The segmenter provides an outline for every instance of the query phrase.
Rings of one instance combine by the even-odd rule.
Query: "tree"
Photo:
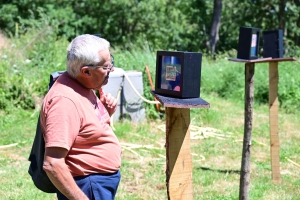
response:
[[[214,57],[215,49],[217,43],[219,39],[219,30],[221,23],[222,4],[222,0],[214,0],[214,4],[213,13],[211,24],[210,32],[209,41],[207,41],[207,47],[212,56]]]
[[[285,14],[286,0],[279,0],[279,8],[278,17],[279,25],[279,29],[282,29],[284,32],[285,28]]]
[[[0,29],[8,36],[13,36],[22,31],[26,32],[30,26],[34,26],[38,20],[46,20],[50,27],[58,27],[57,32],[59,36],[64,36],[70,39],[80,34],[89,33],[99,33],[111,42],[112,46],[117,46],[127,48],[148,47],[152,50],[160,49],[190,51],[202,51],[206,49],[213,55],[220,52],[234,52],[237,47],[239,27],[244,26],[256,27],[262,30],[284,29],[286,48],[292,47],[290,52],[299,45],[300,37],[300,0],[289,1],[285,0],[216,0],[212,1],[202,0],[114,0],[107,1],[103,0],[80,0],[76,1],[54,0],[0,0]]]

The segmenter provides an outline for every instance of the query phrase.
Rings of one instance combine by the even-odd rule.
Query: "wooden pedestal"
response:
[[[166,176],[166,180],[168,199],[175,200],[193,200],[192,168],[192,159],[190,145],[190,131],[189,127],[190,123],[190,108],[209,108],[210,104],[200,98],[184,99],[180,99],[162,96],[152,91],[152,93],[157,100],[164,106],[166,107]]]
[[[245,60],[241,59],[231,58],[230,61],[239,62],[245,62],[245,110],[244,133],[243,147],[241,169],[240,184],[240,188],[239,199],[248,199],[249,190],[250,182],[250,165],[251,145],[252,123],[253,110],[254,96],[254,79],[255,63],[269,62],[269,107],[270,115],[269,113],[270,123],[270,141],[271,155],[272,177],[273,182],[281,182],[280,172],[279,153],[280,147],[279,147],[278,124],[278,62],[287,61],[295,61],[295,58],[278,58],[274,59],[270,58],[257,59],[253,60]]]

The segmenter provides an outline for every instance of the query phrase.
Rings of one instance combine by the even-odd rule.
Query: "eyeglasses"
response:
[[[113,55],[109,55],[111,56],[111,63],[105,66],[91,65],[83,65],[85,66],[97,68],[103,68],[105,70],[110,70],[111,71],[114,67],[114,59]]]

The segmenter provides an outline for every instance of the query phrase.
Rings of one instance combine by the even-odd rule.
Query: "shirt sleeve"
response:
[[[55,96],[44,103],[44,107],[42,111],[44,117],[45,133],[44,131],[45,145],[47,147],[60,147],[68,150],[69,151],[79,132],[81,124],[81,121],[78,112],[78,110],[72,100],[66,97],[62,96]]]

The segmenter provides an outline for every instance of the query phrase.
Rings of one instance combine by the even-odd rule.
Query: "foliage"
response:
[[[279,101],[281,106],[288,112],[295,112],[299,111],[300,107],[300,96],[299,87],[300,83],[298,77],[299,79],[299,70],[294,69],[299,67],[299,63],[289,63],[284,66],[280,66],[279,69],[279,80],[280,82],[278,86],[279,87],[278,91]]]
[[[220,55],[216,61],[212,61],[207,58],[202,60],[201,91],[208,93],[215,93],[227,99],[233,99],[244,100],[244,88],[245,82],[244,67],[244,63],[232,62],[228,61],[228,57],[224,57],[224,55]],[[281,106],[287,112],[296,112],[300,109],[299,97],[300,93],[299,89],[300,85],[299,79],[300,73],[297,69],[299,66],[299,62],[296,61],[292,62],[279,62],[278,66],[279,70],[278,98]],[[254,89],[254,101],[260,104],[267,104],[268,102],[269,86],[268,63],[255,64]]]
[[[229,50],[233,48],[237,48],[238,37],[239,31],[238,27],[245,26],[261,28],[261,31],[280,29],[283,29],[284,33],[285,41],[285,49],[286,53],[295,45],[299,44],[300,31],[299,27],[299,23],[294,23],[299,21],[299,1],[279,1],[271,0],[267,1],[257,0],[253,1],[243,0],[235,1],[227,0],[223,0],[222,20],[222,24],[220,28],[220,40],[218,44],[218,50]],[[285,2],[284,13],[280,13],[280,2]],[[281,16],[285,21],[285,28],[282,28],[279,20]],[[263,41],[261,38],[260,42],[262,45]],[[289,55],[285,55],[288,57]]]
[[[4,53],[0,55],[2,57],[2,61],[0,64],[0,73],[1,71],[0,80],[0,109],[6,110],[10,110],[11,107],[14,107],[26,109],[33,109],[35,106],[34,102],[33,97],[32,83],[26,78],[24,78],[20,70],[21,66],[27,65],[26,63],[19,60],[14,60]]]
[[[190,18],[185,13],[190,13],[188,9],[192,6],[191,2],[184,1],[162,0],[139,1],[129,0],[95,1],[97,0],[85,1],[47,1],[45,4],[43,1],[21,0],[23,1],[11,0],[9,3],[4,1],[0,12],[4,13],[4,17],[0,20],[0,28],[4,30],[8,34],[12,35],[15,27],[15,22],[24,24],[24,21],[35,20],[42,18],[48,18],[51,26],[55,25],[59,25],[58,33],[68,38],[72,38],[78,34],[87,33],[100,33],[114,45],[122,46],[127,49],[133,44],[141,46],[148,45],[152,48],[184,49],[188,48],[187,43],[199,50],[199,45],[192,45],[191,40],[201,37],[194,36],[199,18],[195,21],[193,21],[195,14]],[[200,11],[194,10],[194,14]],[[199,4],[204,6],[204,3]]]
[[[0,105],[1,109],[8,111],[12,105],[24,109],[34,109],[39,107],[40,101],[46,93],[50,74],[55,71],[65,70],[65,53],[68,42],[66,38],[57,36],[59,28],[55,25],[51,26],[46,16],[39,21],[29,25],[32,27],[27,29],[26,33],[11,39],[12,44],[10,48],[5,51],[3,50],[0,56],[2,56],[0,80],[1,87],[0,92]],[[228,57],[236,54],[236,51],[228,51],[227,54],[218,54],[215,61],[210,60],[207,55],[203,53],[201,91],[207,93],[215,93],[224,98],[243,100],[244,96],[244,65],[242,64],[228,61]],[[151,50],[150,46],[145,45],[141,48],[137,46],[132,45],[129,52],[121,47],[113,46],[112,51],[115,57],[115,65],[126,70],[137,70],[143,72],[144,98],[154,101],[151,91],[150,81],[146,72],[145,66],[149,67],[153,84],[155,81],[155,72],[156,58],[155,51]],[[299,62],[281,62],[279,66],[280,72],[279,96],[280,106],[288,112],[293,112],[300,108],[299,100],[300,96],[299,85],[299,79],[300,75],[296,68]],[[262,104],[268,103],[268,65],[266,64],[257,64],[255,72],[255,101]],[[145,103],[146,110],[148,118],[160,118],[153,104]]]
[[[38,107],[41,99],[46,92],[50,73],[60,70],[65,69],[65,52],[67,43],[67,39],[59,38],[57,36],[56,27],[52,27],[43,20],[39,21],[32,21],[31,27],[23,34],[11,39],[11,45],[8,49],[3,49],[0,55],[2,57],[2,61],[0,64],[1,75],[0,80],[1,89],[0,90],[0,108],[9,111],[11,106],[13,106],[24,109],[33,109]]]
[[[0,29],[12,37],[18,33],[16,29],[18,23],[23,25],[23,31],[27,31],[28,26],[25,22],[33,23],[42,19],[48,21],[48,25],[58,27],[57,32],[59,36],[63,36],[70,39],[80,34],[87,33],[100,33],[115,46],[122,47],[129,50],[132,48],[132,44],[139,47],[148,46],[152,51],[158,49],[192,51],[206,51],[206,42],[208,38],[213,9],[213,1],[195,0],[143,0],[139,1],[129,0],[113,0],[109,1],[101,0],[85,0],[77,1],[49,0],[45,1],[39,0],[0,0],[1,8]],[[284,29],[285,39],[285,51],[288,57],[294,46],[299,46],[300,28],[300,20],[299,16],[300,8],[300,1],[282,1],[271,0],[267,1],[257,0],[253,1],[243,0],[234,1],[228,0],[223,0],[223,4],[221,25],[219,33],[220,39],[217,45],[217,52],[222,52],[237,48],[237,44],[239,31],[239,27],[244,26],[250,26],[259,28],[263,31],[265,30]],[[279,21],[283,18],[283,22]]]

